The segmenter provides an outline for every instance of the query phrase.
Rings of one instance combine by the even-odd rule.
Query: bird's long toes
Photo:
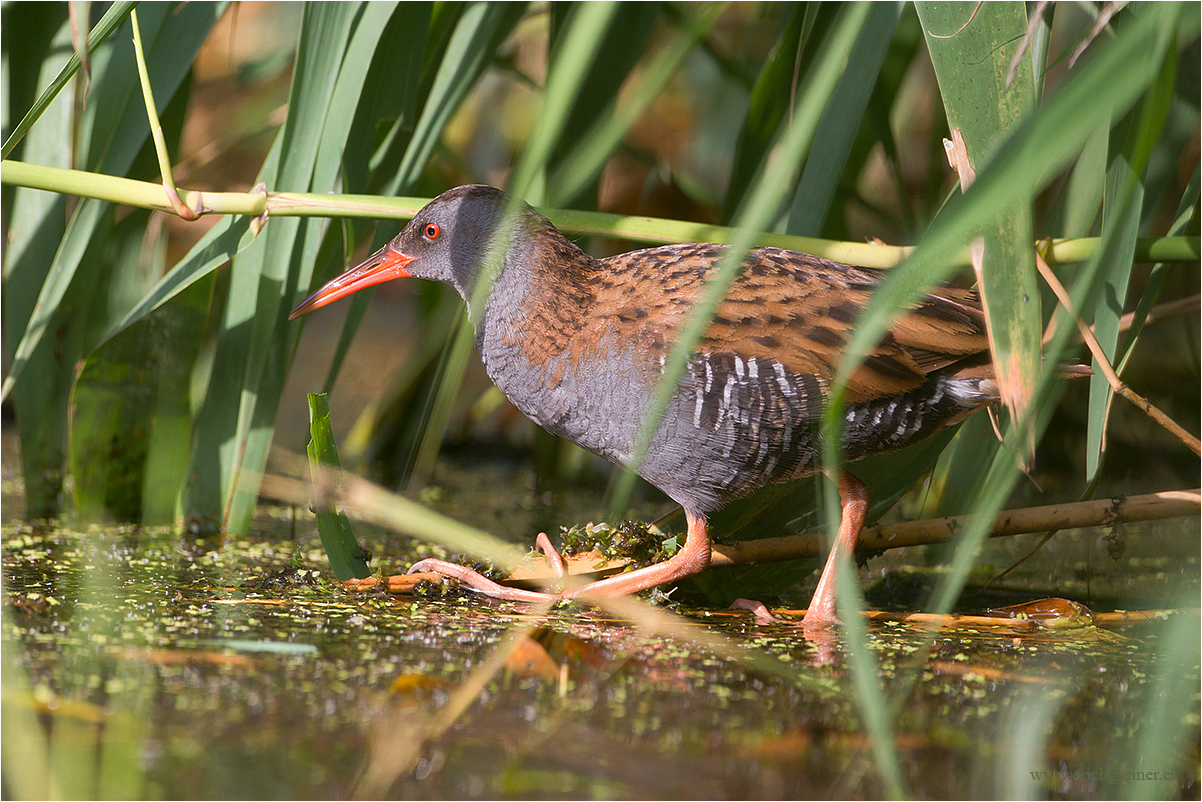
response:
[[[482,594],[501,600],[536,603],[557,601],[560,597],[556,594],[551,594],[500,585],[476,571],[465,566],[433,558],[428,558],[415,563],[407,573],[435,573],[455,579]]]
[[[743,598],[738,598],[731,603],[730,609],[742,609],[751,612],[760,623],[784,623],[781,619],[772,614],[769,608],[761,601]]]

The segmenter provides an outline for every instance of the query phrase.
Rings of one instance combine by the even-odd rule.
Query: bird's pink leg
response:
[[[838,478],[838,484],[842,509],[841,523],[810,604],[803,619],[803,627],[807,629],[829,627],[838,623],[836,612],[836,562],[842,555],[853,556],[857,539],[866,519],[870,500],[870,491],[863,482],[845,470],[840,470]]]
[[[550,541],[545,532],[540,532],[536,538],[536,548],[542,552],[547,560],[554,577],[561,580],[566,575],[566,567],[560,554]]]
[[[665,583],[696,574],[708,567],[710,556],[706,517],[686,510],[688,530],[684,547],[669,559],[663,562],[617,575],[556,594],[532,591],[500,585],[467,567],[432,558],[420,561],[412,566],[408,573],[431,572],[454,578],[485,595],[502,600],[529,602],[543,602],[551,600],[629,595]],[[538,544],[546,549],[541,538]]]

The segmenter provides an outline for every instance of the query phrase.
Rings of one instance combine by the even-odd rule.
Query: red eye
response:
[[[424,236],[429,240],[434,240],[438,238],[441,232],[440,226],[436,223],[428,223],[424,229]]]

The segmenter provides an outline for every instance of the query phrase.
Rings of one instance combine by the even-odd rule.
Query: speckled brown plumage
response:
[[[450,283],[468,303],[480,353],[489,374],[514,405],[545,428],[608,459],[629,466],[685,507],[690,533],[683,551],[665,563],[614,577],[565,595],[632,592],[702,570],[708,562],[705,515],[734,497],[816,471],[821,442],[820,421],[827,389],[860,315],[883,274],[773,247],[751,249],[693,354],[641,458],[634,452],[672,347],[728,248],[713,244],[671,245],[596,259],[585,254],[537,212],[490,187],[468,186],[448,191],[427,205],[386,248],[313,294],[294,311],[293,318],[377,281],[411,275]],[[848,382],[842,451],[847,460],[911,444],[987,405],[997,397],[980,303],[972,290],[941,286],[896,321]],[[868,492],[845,473],[839,482],[846,505],[840,547],[850,548],[862,522]],[[809,623],[824,625],[834,621],[833,558],[823,578]],[[483,588],[470,571],[424,561],[421,566],[441,570]],[[488,589],[495,595],[524,599],[523,592]],[[496,281],[478,294],[484,275]]]
[[[650,367],[659,361],[675,340],[711,274],[716,271],[727,250],[724,245],[684,244],[647,249],[596,260],[575,249],[555,248],[551,258],[537,262],[530,299],[522,314],[526,321],[525,350],[533,361],[564,350],[574,338],[600,343],[607,328],[614,327],[645,349]],[[747,253],[739,277],[719,308],[698,345],[698,352],[738,354],[742,357],[779,361],[789,372],[831,379],[859,316],[881,278],[880,271],[840,264],[806,254],[771,248],[754,248]],[[976,291],[942,286],[909,313],[897,319],[867,360],[849,379],[847,402],[853,404],[909,392],[925,382],[929,374],[988,349],[980,303]]]

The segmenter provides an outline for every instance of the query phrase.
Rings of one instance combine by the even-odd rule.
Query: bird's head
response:
[[[527,227],[522,223],[534,212],[525,204],[490,186],[468,185],[446,191],[421,209],[396,238],[361,263],[323,285],[294,309],[288,319],[294,319],[364,288],[397,278],[410,276],[435,280],[450,284],[474,307],[473,293],[479,283],[478,279],[487,272],[494,281],[508,254],[521,248],[519,241]],[[515,226],[501,226],[504,220],[514,220]]]

